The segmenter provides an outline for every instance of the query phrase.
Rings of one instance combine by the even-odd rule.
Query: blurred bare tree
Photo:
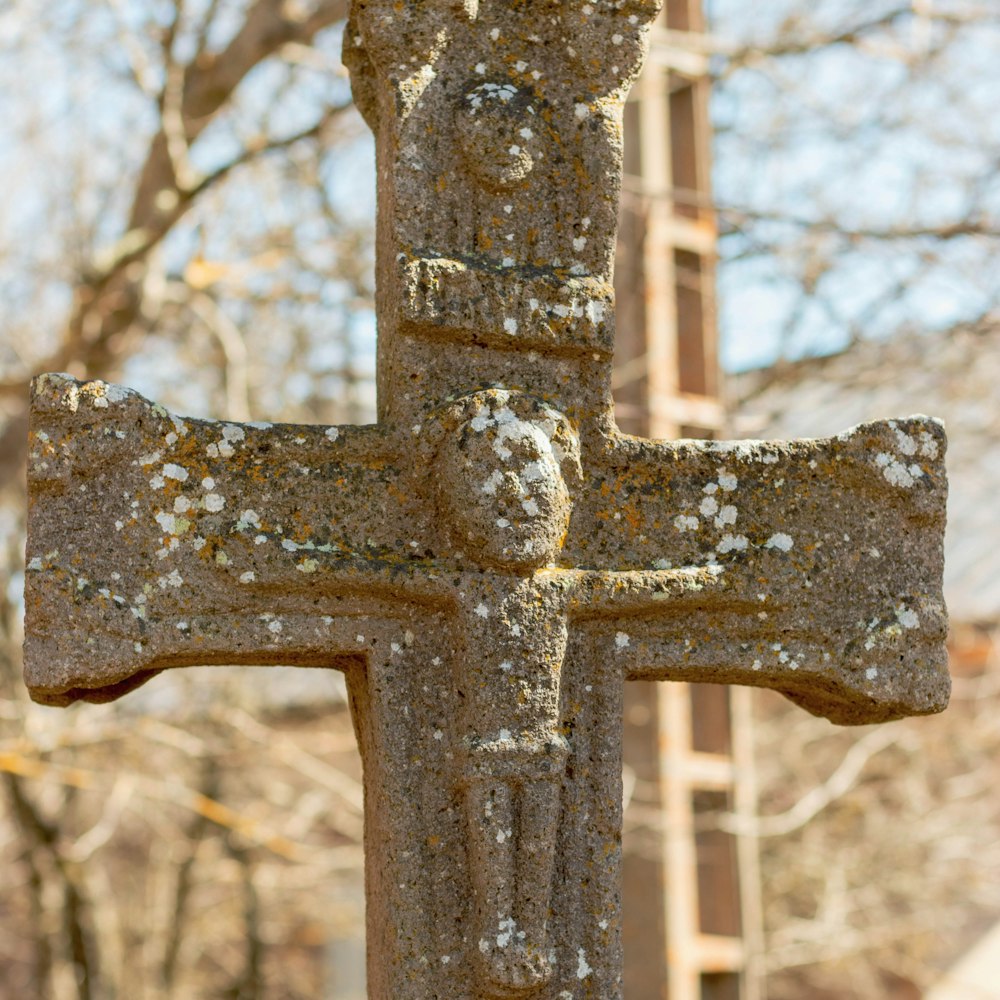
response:
[[[709,0],[715,32],[701,42],[715,72],[716,190],[722,223],[720,305],[732,363],[747,366],[843,349],[861,338],[994,327],[1000,320],[1000,129],[993,110],[1000,88],[1000,7],[977,0],[783,0],[765,5]],[[767,933],[768,996],[773,1000],[859,1000],[919,997],[1000,915],[1000,798],[996,794],[1000,741],[996,708],[1000,679],[996,623],[983,623],[958,641],[962,654],[952,707],[942,716],[858,731],[841,731],[765,695],[758,697],[757,741],[761,814],[752,831],[759,835]],[[978,398],[984,433],[997,412],[996,399]]]
[[[766,363],[775,355],[822,353],[864,336],[885,336],[902,327],[942,328],[996,314],[1000,303],[1000,273],[994,263],[1000,251],[1000,135],[995,109],[998,89],[997,53],[1000,49],[1000,8],[990,0],[791,0],[750,5],[734,0],[708,0],[716,33],[705,40],[715,72],[716,190],[723,225],[721,307],[732,360],[741,365]]]
[[[362,420],[370,414],[373,183],[367,134],[354,112],[339,54],[346,0],[21,0],[0,4],[0,281],[5,308],[0,319],[0,743],[0,993],[37,998],[308,997],[329,993],[336,976],[328,952],[332,927],[360,938],[361,798],[359,768],[346,705],[334,679],[319,680],[319,696],[294,702],[284,680],[281,696],[248,707],[252,682],[199,670],[151,692],[137,710],[119,705],[58,713],[28,705],[20,679],[23,488],[28,377],[44,369],[127,381],[182,412],[246,419]]]

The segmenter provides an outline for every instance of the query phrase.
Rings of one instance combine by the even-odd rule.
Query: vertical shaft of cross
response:
[[[462,358],[471,385],[503,384],[566,401],[565,412],[610,429],[610,369],[614,335],[612,272],[621,171],[623,99],[642,61],[649,22],[657,7],[643,3],[537,4],[485,3],[456,8],[429,2],[396,8],[385,0],[355,4],[343,47],[358,102],[375,133],[379,181],[378,322],[379,320],[379,417],[415,426],[432,403],[452,390],[439,362],[442,346]]]

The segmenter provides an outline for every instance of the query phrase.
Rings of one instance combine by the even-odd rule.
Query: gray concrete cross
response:
[[[621,995],[620,882],[622,692],[625,679],[706,681],[770,687],[837,723],[865,723],[942,710],[948,698],[941,585],[945,487],[942,427],[926,417],[867,424],[832,439],[794,442],[654,442],[617,433],[609,393],[613,337],[612,264],[621,157],[621,102],[640,65],[653,6],[640,3],[355,3],[344,41],[357,101],[376,134],[378,162],[379,424],[335,427],[224,423],[181,418],[121,387],[44,374],[33,382],[26,597],[25,677],[34,699],[49,704],[113,700],[166,668],[200,664],[297,664],[345,671],[365,769],[369,995],[380,1000],[533,997],[543,1000],[608,1000]]]

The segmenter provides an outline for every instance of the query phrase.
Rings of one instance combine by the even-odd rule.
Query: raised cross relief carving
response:
[[[540,1000],[605,1000],[621,996],[620,879],[622,688],[627,679],[709,681],[770,687],[837,723],[873,722],[942,710],[948,698],[941,585],[945,485],[943,429],[927,417],[867,424],[832,439],[790,442],[656,442],[620,435],[613,426],[609,390],[613,321],[611,274],[624,90],[638,69],[651,8],[590,4],[399,5],[356,2],[344,43],[358,100],[377,137],[379,173],[379,424],[335,427],[226,423],[180,418],[122,387],[44,374],[33,382],[26,599],[25,677],[34,699],[51,705],[114,699],[167,668],[206,664],[297,664],[345,671],[365,769],[369,995],[380,1000],[531,997]]]

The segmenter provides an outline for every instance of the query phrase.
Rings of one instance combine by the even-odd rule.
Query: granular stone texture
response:
[[[345,671],[365,768],[369,991],[378,1000],[533,997],[542,1000],[610,1000],[621,996],[620,885],[622,694],[625,679],[705,681],[770,687],[836,723],[868,723],[943,710],[948,696],[941,587],[945,492],[943,428],[927,417],[867,424],[830,439],[792,442],[656,442],[619,435],[611,419],[612,259],[620,159],[620,105],[639,64],[652,6],[490,5],[356,3],[344,42],[358,100],[377,136],[379,174],[379,425],[331,427],[226,423],[180,418],[123,387],[48,374],[33,382],[26,599],[25,678],[35,700],[56,705],[114,699],[166,668],[200,664],[296,664]]]

